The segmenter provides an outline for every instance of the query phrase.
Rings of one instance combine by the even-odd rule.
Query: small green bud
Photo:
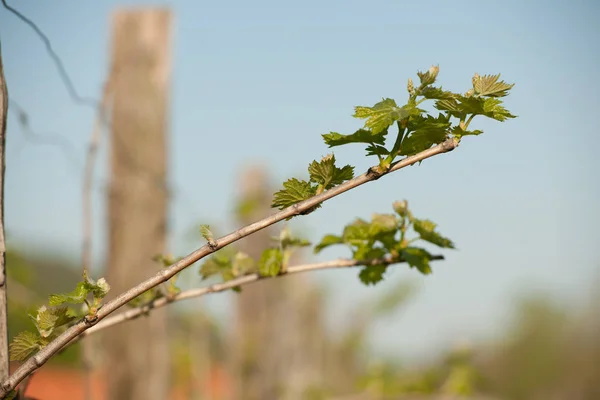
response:
[[[479,74],[477,73],[475,73],[472,79],[473,88],[476,88],[478,84],[479,83],[481,78]],[[473,92],[475,91],[472,88]]]
[[[411,96],[414,95],[415,91],[414,84],[411,78],[408,79],[407,90],[408,92]]]
[[[439,66],[431,66],[429,69],[429,73],[432,77],[433,82],[436,79],[439,72]]]
[[[395,201],[393,204],[393,208],[401,217],[405,217],[407,215],[408,207],[408,203],[405,199],[401,201]]]

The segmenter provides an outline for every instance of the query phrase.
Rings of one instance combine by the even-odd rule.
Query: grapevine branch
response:
[[[150,278],[126,291],[104,305],[92,320],[85,318],[68,329],[33,356],[28,359],[7,379],[1,384],[0,393],[1,398],[17,386],[23,379],[38,369],[59,351],[84,332],[127,303],[148,290],[159,285],[206,256],[228,245],[276,223],[289,218],[307,213],[323,202],[364,184],[378,179],[383,176],[434,156],[454,150],[458,145],[458,139],[450,138],[440,144],[398,161],[392,164],[388,170],[381,171],[379,166],[370,168],[367,172],[319,194],[284,209],[256,222],[241,228],[210,243],[201,247],[170,266],[160,271]]]
[[[243,276],[224,282],[215,284],[205,287],[187,290],[170,297],[162,297],[154,300],[147,304],[107,318],[102,321],[81,334],[78,338],[84,338],[94,333],[121,323],[138,318],[140,316],[148,314],[151,310],[163,307],[175,302],[185,300],[196,298],[209,294],[226,291],[236,287],[244,286],[258,281],[262,279],[271,279],[256,273]],[[293,274],[327,269],[346,268],[361,266],[390,265],[405,262],[404,260],[395,260],[390,257],[385,258],[365,261],[350,259],[338,259],[322,262],[298,265],[288,267],[285,272],[280,273],[277,277]],[[445,258],[440,255],[435,255],[430,260],[442,260]]]

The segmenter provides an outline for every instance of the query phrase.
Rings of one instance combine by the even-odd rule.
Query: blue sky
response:
[[[176,254],[193,249],[187,234],[194,223],[209,222],[225,229],[235,228],[229,217],[236,196],[235,182],[243,166],[259,161],[270,168],[274,187],[288,177],[305,175],[307,163],[329,152],[319,135],[328,131],[351,132],[362,124],[351,117],[354,105],[372,105],[384,96],[405,100],[406,79],[436,63],[440,66],[439,83],[451,90],[466,91],[473,73],[502,73],[503,79],[517,84],[505,104],[519,118],[504,123],[476,120],[475,126],[486,130],[483,136],[465,139],[459,149],[341,196],[294,224],[315,240],[325,233],[336,232],[357,216],[368,218],[372,212],[389,212],[392,201],[406,198],[417,216],[432,218],[459,246],[426,278],[399,266],[380,290],[408,278],[419,284],[420,292],[409,306],[375,327],[372,338],[376,349],[392,348],[399,354],[424,354],[462,340],[490,337],[503,328],[515,294],[544,290],[566,305],[580,297],[599,275],[600,257],[596,249],[600,199],[599,158],[594,155],[600,87],[596,74],[600,51],[599,5],[592,1],[539,2],[411,1],[227,1],[186,1],[169,2],[175,14],[170,139],[170,179],[176,193],[170,208],[170,244]],[[84,151],[94,119],[92,110],[73,104],[42,44],[30,28],[0,8],[0,31],[6,76],[11,98],[28,112],[31,126],[38,134],[63,136],[72,149],[68,157],[62,148],[26,142],[14,114],[9,114],[7,170],[6,217],[10,240],[27,250],[39,246],[78,256],[81,231],[80,189]],[[13,2],[14,6],[36,22],[51,39],[81,95],[99,97],[108,64],[110,12],[117,6],[140,2]],[[380,289],[361,287],[354,271],[333,271],[312,275],[331,288],[331,315],[340,315]],[[96,261],[101,265],[105,239],[103,189],[106,182],[106,154],[104,145],[96,190]],[[336,158],[363,171],[370,165],[359,146],[336,151]],[[227,313],[229,294],[203,300],[212,309]],[[348,255],[334,247],[318,257],[324,259]]]

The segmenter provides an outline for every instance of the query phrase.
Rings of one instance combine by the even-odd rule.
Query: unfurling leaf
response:
[[[419,234],[422,239],[443,248],[454,248],[454,245],[450,239],[444,237],[437,232],[435,232],[436,224],[429,220],[423,220],[415,219],[413,227],[415,231]]]
[[[104,279],[106,278],[100,278],[95,284],[92,290],[95,298],[96,298],[100,299],[105,297],[106,295],[110,290],[110,286],[106,280]]]
[[[404,260],[412,267],[417,268],[422,274],[427,275],[432,272],[429,262],[432,258],[431,254],[424,249],[415,247],[406,247],[401,251],[401,255]]]
[[[386,98],[372,107],[356,106],[354,117],[362,119],[367,119],[365,123],[365,127],[370,129],[375,135],[385,131],[388,127],[396,121],[403,119],[411,115],[414,110],[406,106],[402,107],[397,106],[396,102],[392,99]]]
[[[259,261],[258,269],[261,276],[272,277],[279,275],[281,271],[283,264],[283,254],[281,250],[277,248],[270,248],[263,252]]]
[[[204,224],[200,226],[200,232],[202,236],[205,240],[210,243],[214,241],[213,233],[211,232],[210,227],[209,225]]]
[[[481,96],[496,97],[503,97],[507,95],[509,90],[515,85],[513,84],[508,84],[503,81],[498,81],[500,74],[494,75],[487,75],[481,76],[476,73],[472,80],[474,93]]]
[[[431,66],[428,71],[424,72],[417,72],[418,77],[419,76],[421,84],[421,89],[429,85],[434,83],[436,79],[439,72],[439,66]]]
[[[33,333],[28,331],[24,331],[19,333],[18,335],[14,337],[10,345],[10,361],[22,361],[26,359],[34,353],[41,349],[40,341],[40,337]]]
[[[271,207],[276,208],[283,209],[307,199],[315,195],[316,191],[316,188],[312,186],[310,182],[302,181],[295,178],[292,178],[283,183],[284,189],[281,190],[275,193]]]
[[[356,143],[377,144],[381,145],[385,144],[385,136],[387,133],[387,129],[375,134],[372,130],[360,129],[349,135],[343,135],[335,132],[331,132],[328,134],[323,134],[322,136],[325,142],[329,147],[333,147],[352,143]]]
[[[335,156],[332,154],[324,157],[320,162],[314,161],[309,165],[308,170],[312,181],[322,185],[324,189],[329,189],[344,182],[353,178],[354,176],[354,167],[347,165],[341,168],[335,167]]]
[[[383,276],[387,269],[387,265],[375,265],[371,266],[367,266],[362,269],[359,274],[360,280],[366,285],[374,285],[382,280],[383,280]]]

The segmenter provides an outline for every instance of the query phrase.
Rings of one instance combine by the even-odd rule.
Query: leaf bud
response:
[[[401,201],[395,201],[393,204],[393,208],[400,216],[404,217],[407,215],[408,207],[408,203],[405,199]]]

